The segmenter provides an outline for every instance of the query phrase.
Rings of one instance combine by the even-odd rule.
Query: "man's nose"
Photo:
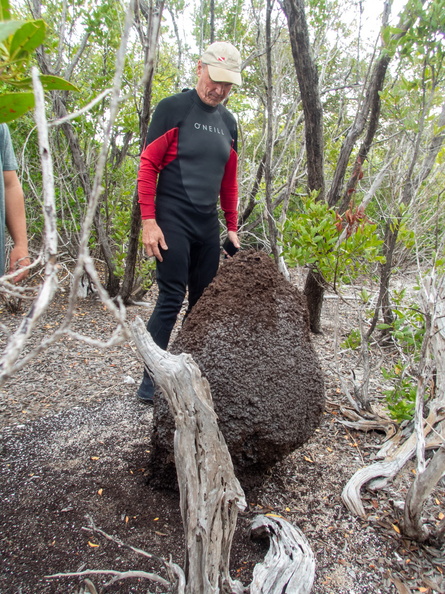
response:
[[[215,89],[216,91],[219,95],[223,95],[225,91],[225,88],[223,84],[217,84]]]

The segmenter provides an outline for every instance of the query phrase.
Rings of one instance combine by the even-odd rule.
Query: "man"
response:
[[[209,46],[198,62],[197,69],[198,82],[195,88],[162,100],[155,111],[149,129],[145,148],[142,153],[138,181],[138,189],[143,231],[142,237],[147,255],[156,257],[159,296],[147,328],[156,344],[165,350],[188,288],[188,313],[217,273],[220,254],[219,229],[217,210],[218,195],[225,218],[229,237],[236,249],[240,247],[237,232],[238,187],[237,182],[237,127],[235,118],[222,104],[229,94],[233,84],[241,85],[241,59],[238,50],[229,42],[216,42]],[[138,397],[145,403],[153,403],[154,386],[148,373],[144,370],[144,378],[138,390]]]
[[[2,173],[0,177],[0,277],[5,273],[6,266],[5,245],[5,223],[14,244],[10,256],[8,270],[8,274],[12,274],[21,268],[29,265],[28,247],[24,198],[22,188],[16,172],[17,164],[8,127],[4,123],[0,125],[0,165]],[[27,276],[27,271],[25,270],[13,277],[13,282],[19,282]]]

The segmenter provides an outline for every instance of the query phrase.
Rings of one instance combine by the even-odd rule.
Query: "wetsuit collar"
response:
[[[211,113],[216,111],[218,109],[219,105],[213,106],[208,105],[201,100],[196,90],[197,89],[192,89],[192,97],[195,103],[202,109]]]

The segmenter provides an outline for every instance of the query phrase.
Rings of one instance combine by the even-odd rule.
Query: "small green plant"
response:
[[[411,420],[414,415],[417,387],[417,383],[415,379],[407,375],[407,368],[399,360],[395,366],[389,371],[382,368],[382,374],[385,380],[390,381],[394,385],[389,389],[384,391],[386,401],[386,405],[391,417],[399,423],[405,420]]]
[[[352,329],[346,338],[341,344],[341,348],[346,349],[350,349],[354,350],[360,347],[361,343],[361,335],[359,329]]]
[[[367,290],[365,289],[367,288],[362,288],[360,292],[360,298],[363,304],[365,305],[369,304],[371,297],[371,296]]]
[[[138,271],[143,279],[141,287],[143,290],[148,291],[153,284],[155,277],[156,264],[154,258],[144,258],[140,263]]]
[[[386,401],[386,405],[391,417],[398,422],[412,419],[414,415],[417,387],[417,379],[409,374],[409,367],[419,361],[425,330],[425,322],[423,316],[414,303],[404,308],[402,302],[405,295],[404,289],[399,292],[395,292],[393,296],[396,306],[393,310],[395,320],[393,325],[383,324],[378,325],[378,329],[387,330],[402,350],[408,363],[404,363],[400,360],[390,369],[381,369],[384,379],[391,383],[392,387],[384,391]]]

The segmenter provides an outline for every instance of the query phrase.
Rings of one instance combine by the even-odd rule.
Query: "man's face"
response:
[[[199,60],[197,69],[198,79],[196,90],[201,100],[208,105],[214,107],[226,99],[232,87],[232,83],[214,81],[209,77],[207,65],[204,64]]]

